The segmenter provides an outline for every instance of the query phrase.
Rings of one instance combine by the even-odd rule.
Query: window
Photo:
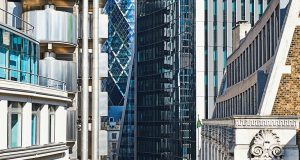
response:
[[[51,143],[55,142],[55,114],[56,106],[53,106],[49,105],[49,142]]]
[[[117,139],[117,133],[112,133],[112,139]]]
[[[31,145],[38,145],[39,143],[39,119],[40,105],[38,104],[33,104],[32,107],[32,112],[31,125],[32,123],[31,132]]]
[[[261,17],[263,13],[263,0],[259,0],[258,9],[259,7],[259,17]]]
[[[250,0],[250,22],[253,27],[254,25],[254,0]]]
[[[116,145],[116,143],[112,143],[112,148],[113,150],[117,148]]]
[[[5,79],[6,78],[7,70],[5,69],[7,66],[7,54],[8,56],[7,51],[8,50],[4,47],[1,47],[0,50],[0,77],[1,79]]]
[[[241,3],[242,19],[243,20],[245,20],[245,0],[242,0]]]
[[[21,146],[21,142],[22,136],[21,138],[22,132],[22,106],[20,103],[14,102],[9,102],[8,119],[8,148],[22,147]]]
[[[232,26],[234,27],[236,24],[236,0],[232,0]]]

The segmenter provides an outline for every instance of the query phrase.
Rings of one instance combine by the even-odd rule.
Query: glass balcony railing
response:
[[[21,18],[1,8],[0,9],[0,22],[4,23],[5,24],[14,28],[16,28],[22,31],[27,34],[33,36],[34,26],[29,23],[25,21]]]
[[[66,91],[66,83],[62,81],[46,77],[24,71],[19,70],[10,68],[2,67],[0,65],[0,79],[15,81],[22,83],[37,85],[60,90]]]

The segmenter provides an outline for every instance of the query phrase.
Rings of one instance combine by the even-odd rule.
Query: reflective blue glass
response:
[[[134,43],[135,11],[134,0],[107,0],[105,11],[108,16],[109,20],[109,29],[108,38],[104,46],[103,50],[109,55],[109,77],[104,84],[109,95],[109,106],[125,106],[125,113],[123,119],[122,130],[120,131],[121,137],[119,147],[119,160],[132,159],[134,155],[133,151],[134,147],[134,140],[133,142],[134,130],[133,126],[134,124],[134,117],[133,113],[134,109],[133,91],[134,83],[132,69],[133,71]]]
[[[2,47],[0,49],[0,77],[1,79],[5,79],[6,77],[7,70],[5,68],[7,67],[6,63],[7,59],[7,49],[6,49]]]
[[[11,148],[18,147],[22,146],[21,145],[21,135],[20,137],[21,133],[21,115],[19,114],[11,114]]]
[[[38,64],[39,54],[38,49],[39,49],[38,45],[29,39],[25,36],[23,37],[19,35],[10,32],[0,27],[0,79],[6,79],[16,81],[24,82],[26,83],[37,84],[37,78]]]
[[[20,63],[19,56],[20,54],[18,52],[14,51],[10,51],[9,54],[10,52],[9,65],[10,63],[9,68],[11,69],[10,74],[11,80],[17,81],[21,80],[19,78],[20,72],[17,71],[21,70],[19,68],[19,61]]]
[[[32,115],[32,119],[31,123],[32,121],[31,134],[31,143],[32,145],[36,145],[37,144],[36,140],[37,134],[36,132],[37,128],[37,115]]]

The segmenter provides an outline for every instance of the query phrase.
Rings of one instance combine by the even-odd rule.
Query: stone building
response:
[[[247,32],[246,37],[239,41],[239,46],[227,60],[226,72],[223,79],[218,98],[216,100],[216,107],[213,114],[213,118],[208,120],[204,120],[202,128],[202,141],[201,154],[200,158],[203,160],[222,160],[226,159],[243,160],[276,159],[292,160],[299,159],[298,136],[300,108],[299,107],[300,100],[299,96],[300,52],[300,0],[290,0],[286,6],[281,6],[280,0],[272,0],[265,12],[257,23]]]

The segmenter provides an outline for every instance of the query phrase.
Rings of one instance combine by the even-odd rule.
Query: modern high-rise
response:
[[[194,44],[195,38],[195,31],[194,27],[195,17],[195,0],[184,1],[178,0],[139,0],[137,3],[137,41],[135,63],[135,74],[136,90],[135,88],[136,117],[135,121],[136,127],[136,138],[135,159],[140,160],[152,159],[159,160],[164,159],[169,160],[196,159],[196,117],[195,94],[195,48]]]
[[[105,7],[105,12],[108,16],[109,23],[108,38],[104,46],[104,50],[108,53],[109,59],[109,76],[103,84],[107,92],[108,92],[109,106],[124,106],[126,110],[123,110],[122,118],[119,123],[120,129],[120,134],[118,134],[118,141],[116,150],[116,154],[119,160],[132,160],[134,156],[134,108],[133,93],[134,86],[133,67],[135,39],[135,0],[108,0]]]

